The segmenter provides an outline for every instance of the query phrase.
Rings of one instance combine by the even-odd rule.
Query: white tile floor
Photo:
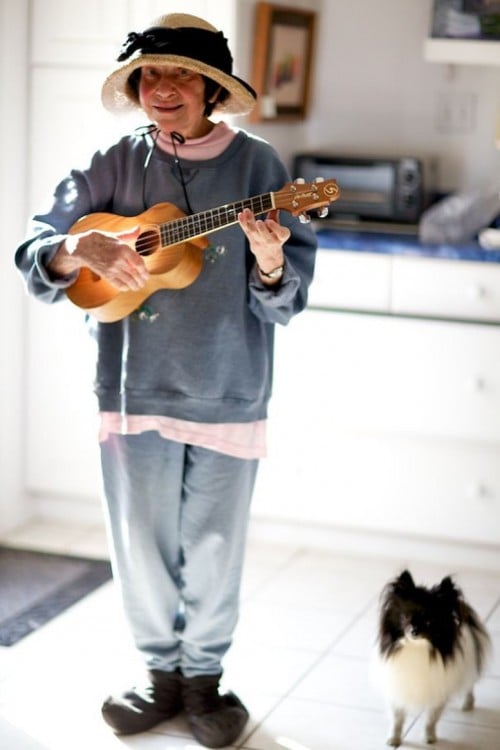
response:
[[[237,748],[249,750],[373,750],[385,747],[387,724],[383,700],[370,685],[368,663],[374,632],[377,601],[382,585],[408,563],[420,583],[434,583],[452,571],[473,605],[487,621],[496,648],[493,662],[477,690],[477,708],[467,715],[451,704],[438,726],[441,747],[447,750],[500,750],[500,575],[476,570],[446,570],[441,564],[360,558],[292,546],[250,542],[244,578],[242,612],[234,643],[225,664],[225,684],[235,689],[250,709],[252,718]],[[142,669],[125,629],[113,583],[104,586],[14,647],[0,649],[0,747],[9,750],[196,750],[183,719],[163,724],[150,733],[119,739],[113,735],[100,719],[100,704],[108,691],[124,689],[142,677]],[[33,523],[2,540],[7,543],[68,553],[106,556],[106,545],[102,529],[57,524]],[[409,720],[404,748],[423,748],[421,716]]]

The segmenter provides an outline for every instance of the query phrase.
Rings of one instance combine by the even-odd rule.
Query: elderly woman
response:
[[[316,245],[313,232],[288,212],[278,212],[265,196],[281,189],[289,177],[275,150],[266,142],[214,118],[217,113],[246,114],[257,98],[252,88],[232,73],[232,58],[223,34],[199,17],[173,13],[156,20],[144,33],[129,33],[114,70],[104,82],[101,100],[113,113],[141,108],[152,124],[94,155],[87,169],[73,172],[57,186],[49,212],[33,217],[29,234],[15,256],[29,292],[49,304],[68,296],[89,311],[97,346],[96,391],[101,419],[100,442],[106,514],[114,572],[136,647],[143,656],[149,682],[105,701],[102,716],[118,734],[142,732],[184,711],[195,739],[209,748],[232,744],[247,724],[248,711],[234,693],[219,691],[223,658],[231,643],[236,622],[249,507],[259,460],[265,455],[267,405],[271,394],[274,324],[285,324],[305,307],[314,265]],[[162,218],[180,217],[181,234],[163,245],[173,245],[171,256],[151,230],[156,204],[164,204]]]

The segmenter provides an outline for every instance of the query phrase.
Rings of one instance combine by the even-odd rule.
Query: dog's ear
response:
[[[445,602],[448,607],[456,612],[458,617],[460,610],[460,606],[463,598],[461,590],[456,586],[450,575],[442,579],[439,585],[434,588],[434,591],[443,602]]]
[[[400,574],[398,581],[403,585],[406,586],[413,588],[415,587],[415,584],[412,576],[410,572],[406,569]]]
[[[402,595],[411,591],[415,590],[415,584],[413,578],[408,570],[404,570],[394,582],[394,589],[395,593]]]
[[[444,597],[455,598],[460,594],[459,590],[456,586],[451,576],[445,576],[437,587],[437,591]]]

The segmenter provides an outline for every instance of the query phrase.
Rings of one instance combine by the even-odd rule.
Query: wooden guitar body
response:
[[[94,213],[80,219],[69,229],[69,234],[85,232],[91,229],[115,233],[123,233],[139,228],[140,233],[137,239],[128,244],[142,255],[150,276],[144,287],[136,291],[120,291],[107,281],[87,268],[82,268],[76,281],[66,292],[69,299],[75,304],[88,312],[101,322],[114,322],[127,316],[152,294],[161,289],[178,289],[186,287],[195,281],[201,271],[203,260],[203,249],[208,245],[208,241],[204,236],[165,247],[161,246],[159,225],[174,219],[184,217],[183,212],[171,203],[159,203],[137,216],[125,217],[109,213]]]

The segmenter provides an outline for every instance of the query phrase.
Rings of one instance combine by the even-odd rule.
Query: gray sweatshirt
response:
[[[284,277],[277,287],[267,287],[260,282],[245,235],[237,224],[220,229],[210,235],[211,246],[205,250],[201,274],[185,289],[161,289],[148,298],[142,314],[132,313],[119,322],[101,323],[86,317],[97,344],[95,390],[101,411],[123,411],[130,414],[153,414],[201,422],[248,422],[265,418],[272,385],[274,323],[285,324],[307,304],[307,290],[313,276],[316,242],[312,229],[284,210],[279,218],[293,233],[285,247],[286,264]],[[128,135],[107,150],[97,152],[86,170],[75,170],[56,187],[52,208],[46,214],[33,216],[25,242],[17,249],[15,261],[25,281],[28,292],[49,304],[66,298],[65,290],[76,278],[51,278],[46,268],[71,226],[81,217],[94,212],[108,212],[122,216],[136,216],[157,203],[168,202],[188,212],[175,158],[155,148],[146,170],[144,165],[150,149],[149,138]],[[190,206],[195,213],[280,189],[291,179],[277,154],[269,144],[240,130],[227,149],[218,157],[203,161],[182,160],[182,146],[179,155]]]

